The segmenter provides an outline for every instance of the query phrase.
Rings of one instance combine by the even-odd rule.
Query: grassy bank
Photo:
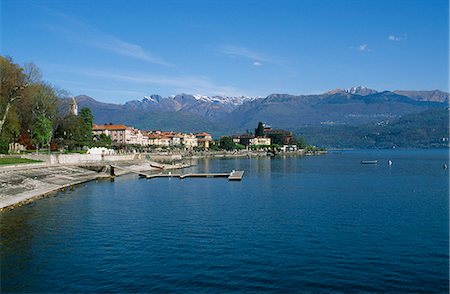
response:
[[[31,163],[35,163],[42,162],[42,161],[16,157],[3,157],[1,158],[0,159],[0,166],[3,165],[9,165],[20,164]]]

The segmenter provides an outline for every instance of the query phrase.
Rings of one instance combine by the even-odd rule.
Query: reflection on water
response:
[[[328,292],[448,292],[448,203],[448,171],[441,167],[448,159],[447,151],[437,150],[389,151],[353,151],[314,157],[274,157],[223,159],[198,159],[198,165],[188,168],[193,172],[225,172],[233,170],[245,170],[244,180],[240,182],[231,182],[223,178],[174,179],[164,178],[145,180],[133,175],[118,177],[115,182],[103,181],[83,185],[71,192],[65,192],[1,214],[1,292],[217,292],[221,291]],[[361,165],[360,160],[379,159],[378,165]],[[392,167],[386,163],[392,159]]]

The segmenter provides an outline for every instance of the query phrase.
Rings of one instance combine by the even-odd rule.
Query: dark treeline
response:
[[[354,125],[309,127],[305,128],[298,132],[307,138],[308,142],[329,148],[358,148],[363,149],[400,147],[401,148],[449,148],[449,110],[446,108],[438,108],[424,111],[424,112],[408,114],[400,118],[389,123],[381,124]]]
[[[41,72],[37,66],[32,63],[28,63],[23,66],[14,63],[12,58],[0,56],[0,76],[1,80],[0,95],[0,153],[8,153],[9,143],[19,143],[29,149],[38,149],[43,148],[54,150],[62,149],[67,150],[80,149],[84,146],[93,146],[92,135],[92,127],[93,117],[91,111],[87,108],[81,109],[78,115],[74,115],[60,109],[60,102],[64,99],[68,100],[70,95],[65,91],[43,81]]]

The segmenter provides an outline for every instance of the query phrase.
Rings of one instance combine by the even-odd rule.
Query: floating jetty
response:
[[[228,178],[228,180],[238,181],[242,180],[244,173],[244,171],[233,171],[235,172],[223,173],[189,173],[185,174],[173,173],[161,173],[155,174],[139,173],[140,176],[148,179],[166,177],[172,178],[175,177],[182,179],[187,178],[217,178],[221,177],[224,178]]]
[[[114,167],[126,171],[138,174],[142,178],[152,179],[153,178],[174,178],[174,177],[182,179],[187,178],[219,178],[217,177],[227,178],[231,181],[238,181],[242,180],[245,171],[233,171],[226,173],[189,173],[185,174],[168,172],[169,173],[150,173],[142,171],[138,171],[130,169],[123,168],[118,166],[112,166]]]

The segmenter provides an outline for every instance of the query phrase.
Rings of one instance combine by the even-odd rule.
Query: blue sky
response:
[[[440,89],[448,92],[449,14],[448,1],[440,0],[345,0],[280,0],[274,1],[152,0],[111,0],[45,1],[1,0],[1,54],[10,56],[18,63],[33,62],[42,70],[45,80],[76,95],[85,94],[101,101],[120,103],[152,94],[169,95],[181,93],[212,95],[233,95],[266,96],[272,93],[304,94],[319,93],[332,89],[363,85],[380,90],[410,89],[423,90]]]

